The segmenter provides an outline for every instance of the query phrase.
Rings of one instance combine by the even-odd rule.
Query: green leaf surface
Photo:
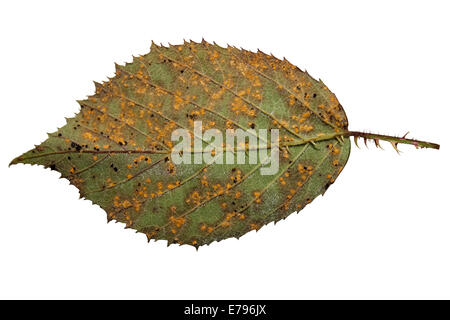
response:
[[[199,246],[231,237],[239,237],[266,224],[286,218],[290,214],[303,208],[332,184],[345,166],[350,153],[349,135],[378,140],[376,135],[368,136],[349,132],[347,118],[335,95],[322,83],[290,63],[259,51],[255,53],[231,47],[224,48],[203,41],[202,43],[186,42],[182,45],[167,47],[152,45],[150,53],[134,58],[133,62],[122,66],[116,65],[116,76],[103,84],[96,83],[96,94],[79,102],[81,109],[77,115],[40,145],[15,159],[12,163],[39,164],[59,172],[80,190],[80,195],[103,208],[109,220],[117,220],[153,239],[188,245]],[[197,164],[175,164],[170,153],[175,143],[171,139],[172,131],[185,128],[195,139],[194,121],[202,121],[203,130],[214,128],[223,131],[227,129],[279,129],[279,170],[274,175],[262,175],[260,170],[264,163],[222,164],[204,162]],[[235,146],[233,157],[244,151],[248,161],[248,148]],[[202,140],[203,147],[211,142]],[[392,140],[393,145],[403,141]]]

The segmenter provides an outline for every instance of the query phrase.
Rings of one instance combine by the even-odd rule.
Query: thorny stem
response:
[[[402,144],[408,144],[413,145],[417,148],[426,148],[439,149],[440,145],[438,144],[424,141],[406,138],[407,133],[402,137],[398,137],[386,135],[376,134],[363,132],[353,131],[348,131],[342,135],[348,137],[353,136],[357,146],[357,138],[363,138],[365,143],[366,143],[368,139],[373,139],[377,147],[379,147],[379,141],[381,140],[385,141],[390,142],[396,151],[399,152],[397,148],[397,144],[401,143]]]

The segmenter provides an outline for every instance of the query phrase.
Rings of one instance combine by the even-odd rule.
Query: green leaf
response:
[[[164,239],[171,243],[188,244],[196,247],[231,237],[239,237],[266,224],[286,218],[292,212],[301,210],[335,181],[347,162],[350,152],[350,136],[373,139],[377,145],[379,140],[389,141],[397,150],[397,143],[407,143],[422,147],[438,148],[437,145],[415,140],[349,131],[345,112],[335,96],[324,84],[288,62],[260,52],[255,53],[231,47],[224,48],[204,42],[198,43],[191,42],[167,48],[153,44],[150,53],[136,58],[124,66],[116,65],[116,76],[105,83],[96,83],[96,94],[79,102],[81,109],[77,115],[40,145],[13,160],[12,164],[20,163],[39,164],[58,171],[80,190],[80,195],[101,206],[107,213],[108,220],[117,220],[138,231],[146,234],[149,239]],[[221,145],[220,152],[231,153],[232,163],[221,164],[205,161],[206,147],[213,143],[202,135],[206,129],[215,129],[224,134],[227,129],[253,129],[252,134],[258,137],[257,149],[267,156],[276,148],[258,129],[279,130],[279,145],[278,170],[272,174],[262,174],[261,169],[268,165],[260,156],[255,164],[250,161],[252,147],[249,143],[239,146]],[[171,150],[176,142],[170,138],[176,129],[185,129],[192,139],[200,142],[201,150],[192,145],[190,150],[201,156],[202,162],[197,164],[175,163]],[[201,132],[195,131],[195,123],[201,121],[203,126]],[[237,160],[242,155],[246,162],[238,165]],[[269,144],[261,148],[261,142]]]

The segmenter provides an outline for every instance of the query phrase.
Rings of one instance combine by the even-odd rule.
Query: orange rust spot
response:
[[[130,207],[131,206],[131,202],[129,200],[125,200],[122,202],[122,206],[125,208]]]
[[[252,194],[254,194],[255,200],[253,200],[257,203],[260,203],[261,201],[261,197],[260,199],[261,193],[262,192],[256,191]]]
[[[221,225],[222,227],[226,227],[230,226],[230,222],[226,221],[222,222]]]
[[[179,228],[184,225],[186,221],[184,217],[178,217],[178,218],[174,216],[170,216],[169,219],[172,223],[174,223],[177,228]]]

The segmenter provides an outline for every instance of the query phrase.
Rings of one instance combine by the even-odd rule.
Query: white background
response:
[[[309,298],[450,298],[450,277],[449,142],[450,6],[444,1],[206,1],[129,1],[75,1],[70,4],[59,1],[4,1],[0,6],[1,120],[0,193],[0,298]],[[147,244],[145,236],[123,228],[122,224],[106,224],[105,211],[85,200],[78,200],[78,190],[55,172],[34,166],[19,165],[8,168],[10,160],[45,140],[47,132],[52,132],[80,109],[75,101],[95,92],[92,80],[101,81],[114,74],[114,62],[122,63],[148,51],[151,41],[178,44],[185,38],[198,41],[203,38],[223,45],[227,43],[253,50],[259,49],[290,61],[326,83],[346,109],[351,129],[398,135],[411,131],[412,137],[441,143],[441,150],[417,150],[409,146],[399,146],[403,153],[399,157],[386,142],[384,151],[374,147],[358,149],[354,146],[347,166],[332,187],[299,214],[294,214],[275,226],[271,224],[238,240],[231,239],[196,250],[192,247],[166,246],[165,241]]]

